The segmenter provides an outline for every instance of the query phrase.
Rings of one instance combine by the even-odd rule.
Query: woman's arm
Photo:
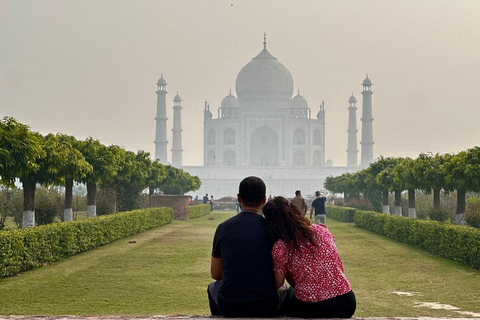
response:
[[[274,273],[275,277],[275,284],[277,289],[281,287],[284,284],[285,280],[285,274]]]
[[[286,272],[288,273],[285,276],[287,281],[291,287],[295,287],[295,280],[294,282],[293,276],[290,272]]]

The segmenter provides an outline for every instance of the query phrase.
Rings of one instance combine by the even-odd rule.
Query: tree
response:
[[[61,145],[68,150],[69,155],[65,161],[60,164],[59,173],[59,179],[65,187],[64,213],[63,218],[64,221],[69,221],[73,220],[73,185],[74,181],[79,181],[85,178],[87,174],[92,172],[93,168],[86,160],[82,153],[77,149],[78,145],[78,141],[72,136],[61,134],[56,134],[60,144]]]
[[[170,165],[165,166],[166,174],[165,178],[162,182],[158,184],[158,188],[163,191],[164,194],[177,195],[182,195],[187,192],[192,191],[198,190],[201,185],[200,179],[196,176],[192,176],[188,173],[182,170],[183,169],[176,168]]]
[[[375,183],[382,192],[383,212],[390,215],[390,210],[388,198],[389,198],[389,194],[392,190],[393,178],[391,174],[391,170],[395,167],[398,162],[397,158],[390,157],[384,158],[382,155],[378,160],[371,164],[370,164],[372,180],[371,184],[373,185]],[[397,203],[400,205],[400,202]]]
[[[394,167],[393,171],[394,177],[394,181],[395,185],[399,187],[403,187],[403,189],[407,189],[408,193],[408,216],[411,218],[416,218],[415,197],[415,190],[420,187],[420,183],[415,174],[414,168],[416,164],[414,160],[408,157],[403,159]]]
[[[167,176],[167,172],[165,166],[159,162],[161,161],[157,159],[156,160],[150,163],[148,167],[147,184],[147,185],[149,189],[149,195],[153,195],[155,191],[155,189],[158,189]]]
[[[447,174],[445,178],[446,182],[457,190],[456,224],[463,225],[465,224],[464,215],[465,217],[466,201],[466,191],[480,192],[480,147],[474,147],[474,148],[463,151],[452,157],[450,161],[445,164],[445,171]]]
[[[113,148],[109,148],[103,145],[97,140],[90,137],[83,141],[79,141],[78,146],[79,149],[89,164],[92,166],[93,170],[79,181],[86,183],[87,187],[87,217],[92,217],[96,216],[96,198],[97,184],[101,182],[106,183],[112,180],[119,170],[118,161],[115,157],[115,154],[112,152]]]
[[[419,183],[419,189],[429,194],[433,189],[433,205],[434,211],[440,211],[440,192],[443,188],[446,192],[453,191],[452,186],[448,186],[446,180],[445,164],[451,161],[452,155],[448,154],[441,155],[437,153],[436,155],[428,154],[421,154],[415,160],[415,164],[413,168],[414,174]]]
[[[19,178],[22,183],[24,194],[24,212],[23,227],[29,227],[35,225],[34,213],[35,215],[35,193],[37,184],[51,185],[54,184],[60,184],[61,180],[59,176],[60,169],[69,156],[69,150],[65,146],[60,144],[58,137],[52,134],[49,134],[45,136],[35,133],[40,141],[42,148],[45,152],[42,156],[37,157],[36,162],[38,165],[38,170],[34,172],[32,171],[21,174]]]
[[[43,163],[46,159],[47,154],[43,147],[45,141],[41,135],[30,130],[29,126],[23,124],[10,117],[5,117],[0,122],[0,172],[1,182],[8,186],[13,187],[16,179],[20,178],[23,185],[24,200],[23,219],[23,227],[30,227],[35,225],[35,213],[34,204],[35,188],[37,180],[35,175],[40,169],[45,170],[45,166],[42,168]]]
[[[377,176],[376,180],[380,187],[384,190],[388,190],[389,192],[394,191],[395,195],[395,214],[400,216],[402,215],[401,198],[401,192],[405,189],[400,185],[394,182],[394,174],[393,170],[396,165],[401,161],[401,158],[395,158],[391,157],[389,158],[383,158],[380,160],[384,161],[384,168]]]

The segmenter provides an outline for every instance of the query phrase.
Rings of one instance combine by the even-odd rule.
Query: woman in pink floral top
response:
[[[333,236],[323,224],[311,225],[310,221],[293,205],[290,205],[284,197],[276,197],[264,206],[263,211],[266,221],[267,234],[275,243],[272,252],[277,289],[281,287],[286,279],[290,285],[288,297],[286,303],[286,315],[307,318],[349,318],[354,314],[356,306],[355,295],[351,289],[349,280],[344,273],[343,265],[337,251]]]

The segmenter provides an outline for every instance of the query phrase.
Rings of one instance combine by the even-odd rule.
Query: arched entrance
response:
[[[278,166],[278,137],[276,132],[271,128],[267,126],[261,126],[254,131],[251,137],[250,150],[250,165],[255,166]]]

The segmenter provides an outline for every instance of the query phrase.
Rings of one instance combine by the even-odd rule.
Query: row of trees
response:
[[[6,117],[0,121],[0,183],[13,188],[17,179],[22,183],[24,198],[23,227],[35,226],[35,191],[37,185],[56,185],[65,187],[65,221],[72,221],[72,190],[74,181],[84,183],[87,188],[87,216],[92,217],[96,215],[96,194],[98,185],[115,190],[115,194],[122,198],[124,206],[123,210],[131,210],[139,194],[148,188],[151,195],[157,189],[169,194],[183,194],[190,191],[198,190],[201,184],[200,179],[172,166],[161,164],[158,160],[152,161],[148,152],[142,151],[135,153],[115,145],[105,146],[95,139],[91,138],[81,141],[72,136],[61,134],[48,134],[44,136],[37,132],[31,131],[28,125],[17,122],[14,118]]]
[[[324,187],[329,190],[336,193],[344,193],[345,199],[352,198],[357,198],[361,195],[371,200],[374,205],[380,198],[383,205],[383,212],[389,214],[388,198],[390,193],[394,191],[395,199],[395,214],[401,215],[401,193],[407,189],[408,195],[408,211],[409,217],[416,218],[415,199],[415,191],[419,190],[428,194],[433,192],[433,206],[434,210],[440,211],[440,191],[447,193],[457,191],[456,224],[464,224],[464,218],[466,206],[466,195],[467,191],[480,192],[480,147],[475,147],[455,154],[420,154],[416,159],[408,158],[387,158],[381,157],[367,168],[354,173],[349,173],[336,177],[327,177]]]

